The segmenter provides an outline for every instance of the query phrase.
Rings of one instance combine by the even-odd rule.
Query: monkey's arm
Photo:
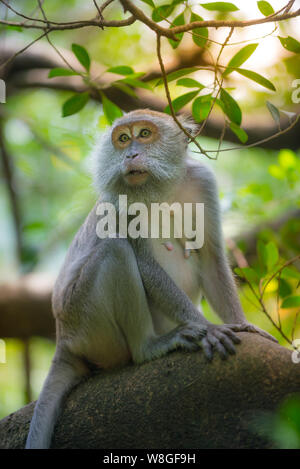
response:
[[[232,330],[236,325],[216,325],[209,322],[194,305],[188,297],[173,281],[152,255],[150,250],[145,250],[146,244],[142,242],[138,248],[136,245],[137,257],[137,263],[147,295],[157,304],[159,304],[164,314],[183,326],[187,331],[194,331],[198,336],[202,330],[205,334],[203,338],[196,341],[202,347],[207,358],[211,359],[213,355],[213,347],[216,349],[222,358],[226,358],[228,353],[235,354],[235,349],[234,344],[240,343],[240,339],[236,336]]]
[[[199,189],[199,198],[204,204],[204,245],[199,251],[199,262],[202,292],[214,310],[226,324],[235,325],[231,330],[238,331],[257,332],[269,339],[276,341],[271,335],[257,327],[249,323],[246,319],[240,303],[235,282],[226,256],[221,226],[221,218],[218,197],[218,192],[216,182],[213,174],[208,168],[201,165],[193,170],[193,183],[196,179]]]

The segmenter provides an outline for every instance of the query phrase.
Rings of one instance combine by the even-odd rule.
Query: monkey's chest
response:
[[[187,259],[185,256],[184,246],[176,239],[172,238],[168,240],[156,239],[152,239],[152,246],[155,259],[172,279],[178,287],[186,293],[195,304],[198,301],[200,292],[199,277],[199,270],[198,257],[196,253],[191,253]]]

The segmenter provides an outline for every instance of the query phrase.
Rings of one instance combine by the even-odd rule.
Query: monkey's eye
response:
[[[120,142],[125,143],[129,140],[129,136],[126,134],[121,134],[118,139]]]
[[[146,129],[142,129],[140,132],[139,137],[146,138],[150,136],[152,132],[148,129],[144,128]]]

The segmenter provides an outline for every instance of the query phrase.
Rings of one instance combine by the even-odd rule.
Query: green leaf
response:
[[[277,91],[275,87],[269,80],[257,73],[249,70],[238,68],[234,69],[236,71],[247,78],[248,78],[254,81],[264,87],[273,91]]]
[[[289,283],[284,279],[281,277],[280,279],[278,291],[281,298],[284,298],[290,295],[292,295],[291,294],[293,290]]]
[[[270,241],[266,246],[267,260],[267,265],[269,270],[271,270],[277,263],[279,259],[279,255],[277,247],[274,242]]]
[[[112,73],[126,76],[129,75],[133,74],[134,72],[133,68],[132,68],[128,66],[114,66],[116,67],[111,67],[106,70],[106,72],[108,72]]]
[[[242,269],[242,270],[246,279],[251,283],[257,283],[259,282],[259,278],[257,274],[254,269],[253,269],[249,267],[246,267]]]
[[[298,158],[297,156],[292,150],[288,149],[281,149],[278,156],[278,161],[280,165],[284,170],[295,169],[298,165]]]
[[[19,26],[9,25],[5,25],[5,28],[9,28],[9,30],[20,32],[24,31],[23,30],[23,28]]]
[[[283,47],[287,50],[291,52],[298,53],[300,53],[300,42],[290,36],[286,37],[286,38],[278,36],[279,39]]]
[[[176,113],[193,99],[198,94],[200,90],[195,90],[197,91],[193,91],[180,96],[172,101],[173,108],[175,113]],[[165,108],[164,112],[171,114],[171,111],[169,105]]]
[[[238,104],[235,100],[228,92],[223,89],[221,89],[221,91],[220,98],[224,106],[224,111],[231,121],[240,126],[240,125],[242,121],[242,113],[240,108]]]
[[[242,128],[233,122],[230,123],[230,128],[235,134],[242,143],[246,143],[248,139],[248,135],[247,134]]]
[[[123,114],[122,110],[115,104],[107,98],[103,92],[101,92],[101,95],[103,110],[105,116],[110,125],[114,122],[114,120],[122,116]]]
[[[172,72],[167,75],[167,81],[170,82],[175,80],[181,77],[192,73],[198,70],[198,67],[188,67],[190,68],[185,68]],[[159,86],[159,85],[163,84],[163,79],[161,78],[156,84],[155,86]]]
[[[251,267],[247,267],[245,268],[236,268],[235,267],[234,272],[242,278],[247,280],[250,284],[259,282],[259,278],[257,274],[254,269],[250,268]]]
[[[126,94],[133,97],[137,98],[137,95],[133,89],[129,86],[121,81],[115,81],[117,82],[113,82],[112,85],[113,86],[116,88],[117,88]]]
[[[88,71],[89,71],[90,67],[90,58],[88,53],[85,48],[80,45],[73,43],[72,46],[72,50],[78,60],[84,68]]]
[[[281,276],[281,278],[293,278],[299,280],[300,280],[300,272],[293,269],[289,267],[285,267],[282,271]]]
[[[125,77],[116,81],[119,81],[124,80],[128,78],[133,79],[139,79],[145,75],[145,73],[143,72],[135,72],[137,73],[133,73],[129,75],[123,76]]]
[[[192,115],[196,122],[200,122],[204,120],[208,117],[211,107],[213,99],[211,95],[205,95],[203,96],[197,97],[193,103],[192,110]]]
[[[272,116],[274,120],[277,124],[280,124],[280,113],[277,107],[272,104],[271,102],[267,101],[266,100],[266,104],[268,108],[268,109]]]
[[[233,3],[225,2],[213,2],[211,3],[205,3],[200,4],[202,7],[210,11],[216,11],[227,12],[238,11],[239,9]]]
[[[300,296],[291,296],[287,298],[282,302],[281,308],[286,309],[291,308],[300,307]]]
[[[86,92],[74,95],[66,101],[63,105],[62,112],[62,116],[65,117],[72,115],[80,111],[85,106],[89,99],[89,93],[87,92]]]
[[[26,224],[23,225],[23,230],[27,232],[45,230],[47,227],[45,223],[46,222],[40,221],[33,221],[33,222]]]
[[[154,4],[153,0],[139,0],[149,5],[150,7],[155,8],[155,4]]]
[[[273,8],[270,4],[269,2],[262,0],[260,1],[258,1],[257,4],[258,8],[263,15],[266,16],[272,15],[274,13],[274,9]]]
[[[68,76],[79,75],[78,73],[70,69],[58,68],[54,68],[52,69],[51,69],[48,75],[48,78],[51,78],[61,76]]]
[[[103,110],[105,116],[110,125],[114,122],[115,118],[116,119],[123,116],[123,113],[121,109],[114,103],[106,97],[104,93],[101,93]]]
[[[267,266],[267,262],[268,256],[265,244],[262,240],[259,239],[257,242],[257,251],[259,262],[260,260],[261,267],[265,267]]]
[[[192,32],[192,38],[194,43],[200,47],[204,47],[207,41],[208,37],[208,28],[202,27],[204,28],[198,27],[200,28],[193,29]],[[190,19],[190,23],[197,21],[203,21],[202,17],[192,12],[191,15]]]
[[[119,82],[127,84],[135,88],[142,88],[150,90],[152,89],[150,85],[147,83],[142,81],[135,78],[131,78],[130,76],[127,77],[121,80],[119,80]]]
[[[260,182],[261,183],[253,182],[251,183],[250,183],[245,187],[239,191],[242,194],[252,194],[258,196],[261,200],[265,202],[269,201],[273,199],[273,194],[269,184]]]
[[[233,72],[232,68],[237,68],[245,62],[253,53],[256,49],[258,45],[258,43],[254,43],[256,44],[250,44],[244,47],[238,52],[235,54],[228,64],[222,76],[226,76]]]
[[[169,16],[173,11],[175,7],[176,6],[171,4],[167,4],[155,8],[152,13],[152,20],[156,22],[159,22],[163,20]]]
[[[201,90],[205,88],[201,83],[194,79],[190,78],[182,78],[178,80],[176,84],[177,86],[181,86],[191,88],[198,88]]]
[[[234,271],[239,277],[244,278],[244,277],[243,273],[242,268],[237,267],[233,269]]]
[[[285,179],[285,172],[283,169],[276,165],[270,165],[268,169],[268,170],[272,177],[282,180]]]
[[[184,12],[183,12],[177,16],[172,22],[172,24],[170,28],[171,29],[174,27],[184,25],[185,23]],[[183,34],[185,33],[180,33],[176,35],[176,38],[178,38],[178,41],[172,40],[174,39],[168,39],[169,42],[173,49],[176,49],[179,45],[183,37]]]

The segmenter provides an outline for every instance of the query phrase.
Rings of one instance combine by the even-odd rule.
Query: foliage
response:
[[[86,29],[53,30],[47,35],[66,60],[49,70],[49,82],[54,89],[59,80],[67,84],[74,79],[80,85],[69,91],[27,89],[9,97],[7,104],[2,107],[5,143],[14,164],[14,182],[20,204],[23,248],[21,266],[23,272],[44,271],[56,273],[72,237],[95,201],[88,173],[87,158],[97,134],[126,110],[126,99],[166,99],[166,92],[171,93],[164,112],[190,111],[201,129],[219,119],[228,131],[234,133],[244,150],[227,151],[231,148],[220,133],[220,155],[217,166],[214,161],[208,161],[215,169],[219,180],[223,205],[226,239],[237,240],[237,246],[247,263],[235,271],[240,277],[241,299],[248,319],[275,335],[283,345],[289,343],[299,334],[299,263],[290,261],[300,254],[300,220],[291,218],[277,230],[267,226],[258,233],[257,253],[248,258],[247,245],[240,238],[241,234],[277,218],[300,206],[300,173],[299,154],[285,148],[279,152],[248,148],[247,121],[253,119],[259,125],[269,123],[281,132],[297,118],[292,106],[290,84],[299,74],[299,42],[289,24],[278,20],[275,30],[271,21],[264,37],[257,38],[254,33],[246,38],[236,31],[208,26],[204,21],[245,21],[238,2],[220,2],[200,3],[176,0],[136,0],[135,4],[157,28],[162,28],[161,55],[166,68],[157,70],[157,33],[139,20],[127,27],[101,27],[101,21]],[[12,341],[9,368],[1,376],[2,416],[24,404],[21,353],[22,344]],[[3,280],[17,270],[13,240],[15,236],[7,193],[3,183],[0,206],[2,243],[4,247],[1,254]],[[97,14],[93,2],[65,1],[42,2],[46,18],[57,23],[71,19],[78,22]],[[26,27],[30,22],[24,20],[24,25],[1,26],[1,32],[11,44],[20,40],[24,46],[37,38],[37,31]],[[40,356],[47,356],[44,364],[35,366],[33,385],[35,396],[38,392],[53,349],[33,340],[32,351],[35,361]],[[191,146],[195,158],[218,157],[218,143],[201,136]],[[119,0],[115,0],[103,14],[105,21],[122,21],[125,17]],[[277,62],[269,68],[255,65],[262,51],[268,52],[269,48],[277,50]],[[277,13],[269,2],[257,1],[257,19],[264,19]],[[31,0],[15,6],[25,16],[36,9],[36,1]],[[280,419],[276,438],[286,427],[286,413]],[[16,23],[25,19],[10,11],[7,19]],[[191,25],[191,29],[172,34],[174,28]],[[207,305],[203,305],[208,318],[217,321]],[[115,92],[122,90],[124,100],[114,100]],[[42,41],[58,56],[45,36]],[[293,403],[290,413],[297,418],[298,412]],[[37,9],[36,18],[43,19],[42,14]],[[196,60],[188,62],[191,51]],[[17,381],[18,391],[10,383]]]
[[[256,431],[258,427],[261,434],[273,443],[274,446],[279,449],[300,449],[300,395],[291,395],[282,402],[274,413],[265,413],[257,417],[252,429]]]

